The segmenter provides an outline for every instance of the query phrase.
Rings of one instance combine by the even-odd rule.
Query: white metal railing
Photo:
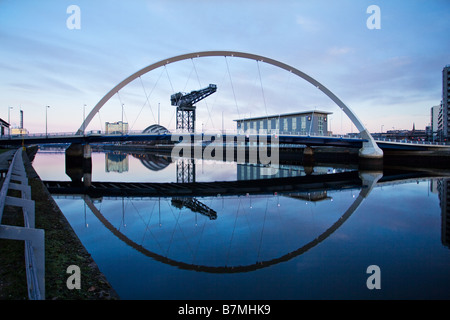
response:
[[[41,300],[45,299],[45,247],[44,230],[35,228],[35,204],[31,197],[31,189],[28,184],[28,180],[23,161],[22,154],[22,148],[19,148],[15,153],[7,173],[0,192],[0,238],[25,241],[25,261],[27,282],[28,296],[30,300]],[[24,219],[24,227],[5,225],[1,223],[3,213],[5,206],[13,206],[22,208]],[[21,192],[21,197],[8,196],[8,190],[17,190]]]
[[[414,144],[431,145],[435,145],[444,146],[449,144],[445,142],[431,141],[422,141],[414,140],[416,141],[411,140],[403,139],[381,138],[375,137],[374,138],[375,141],[386,142],[392,142],[403,143]]]

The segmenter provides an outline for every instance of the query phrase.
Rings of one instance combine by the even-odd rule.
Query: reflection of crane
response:
[[[204,215],[209,217],[211,220],[215,220],[217,217],[217,213],[212,209],[195,198],[187,197],[172,197],[172,205],[180,209],[184,206],[194,212],[198,212]],[[176,167],[177,175],[177,183],[195,183],[195,159],[189,158],[181,158],[176,160],[177,168]]]
[[[177,207],[177,208],[181,209],[183,206],[188,208],[192,211],[194,212],[198,212],[210,218],[210,220],[214,220],[217,219],[217,215],[216,211],[215,211],[195,198],[190,198],[174,197],[171,202],[173,206]]]
[[[194,104],[214,93],[217,89],[217,85],[211,83],[208,87],[189,93],[185,93],[179,92],[171,95],[171,105],[177,106],[177,121],[176,125],[177,129],[181,129],[183,131],[191,132],[193,133],[195,129],[195,110],[196,108]]]

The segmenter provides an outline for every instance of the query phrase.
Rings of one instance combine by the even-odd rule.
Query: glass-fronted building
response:
[[[443,79],[442,96],[441,107],[439,115],[438,124],[439,128],[438,129],[440,136],[444,139],[448,140],[450,137],[450,120],[449,122],[450,116],[450,65],[446,65],[443,69],[442,74]]]
[[[239,133],[280,134],[305,135],[316,135],[325,136],[329,135],[327,123],[328,123],[328,116],[332,112],[319,111],[315,110],[311,111],[265,116],[233,120],[237,122],[237,129]]]

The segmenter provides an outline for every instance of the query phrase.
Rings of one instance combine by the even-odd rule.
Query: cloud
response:
[[[320,29],[320,24],[315,20],[308,17],[302,16],[297,15],[295,20],[296,24],[300,26],[306,31],[314,32],[315,31],[319,31]]]
[[[349,47],[333,47],[328,50],[328,54],[332,56],[338,56],[347,54],[355,52],[354,51],[354,49]]]

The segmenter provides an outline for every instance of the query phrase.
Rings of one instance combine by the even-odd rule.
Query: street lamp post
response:
[[[51,107],[47,105],[45,111],[46,109],[46,114],[45,112],[46,116],[46,138],[48,138],[48,128],[47,123],[48,125],[47,118],[47,112],[48,108],[49,108]]]
[[[83,109],[83,136],[85,133],[85,110],[86,104],[84,104]]]
[[[10,117],[10,110],[14,108],[11,106],[9,106],[8,111],[8,125],[9,123],[8,132],[8,137],[11,138],[11,133],[10,135],[11,130]]]

